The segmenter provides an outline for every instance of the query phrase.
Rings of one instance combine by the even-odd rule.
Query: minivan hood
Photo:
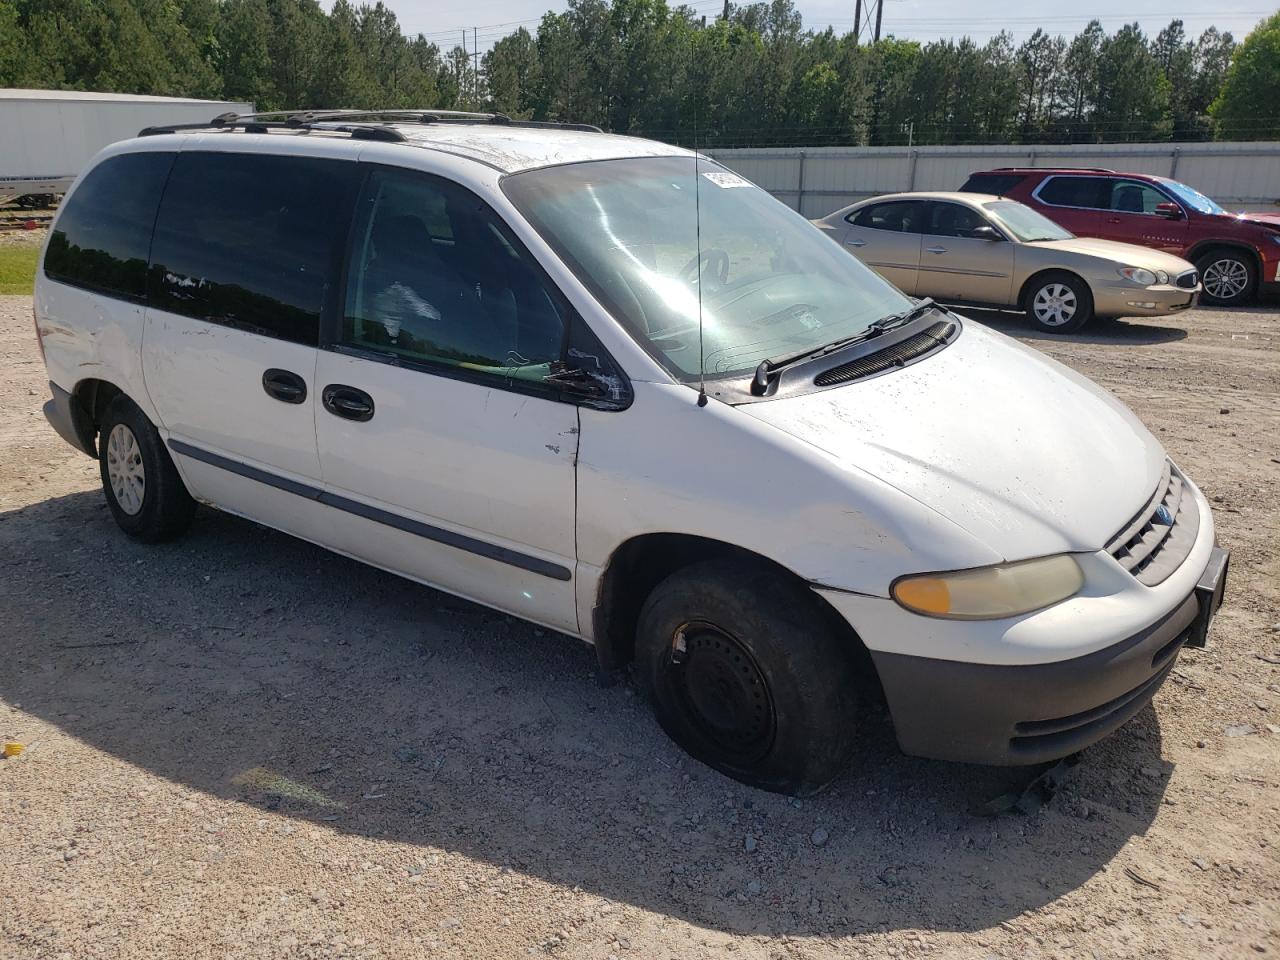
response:
[[[1159,482],[1166,454],[1134,414],[1095,384],[1038,352],[965,319],[963,332],[951,345],[914,364],[876,377],[800,396],[743,404],[738,410],[808,442],[850,466],[873,475],[948,518],[1009,561],[1064,551],[1094,551],[1103,547],[1147,502]]]

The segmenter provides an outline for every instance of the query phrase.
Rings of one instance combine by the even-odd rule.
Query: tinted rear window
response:
[[[345,233],[356,166],[353,162],[315,158],[248,154],[183,152],[176,160],[158,217],[152,254],[151,303],[159,309],[308,345],[318,344],[320,312],[338,277],[335,261],[338,238]]]
[[[958,192],[964,192],[990,194],[1000,196],[1006,193],[1025,179],[1025,175],[1015,174],[984,174],[972,174]]]
[[[919,201],[893,201],[871,205],[863,208],[846,218],[853,224],[860,227],[897,232],[921,232],[924,228],[924,204]]]
[[[1089,208],[1105,208],[1109,206],[1111,179],[1104,177],[1052,176],[1037,191],[1038,198],[1045,203],[1062,206]]]
[[[141,300],[145,294],[148,253],[158,205],[174,157],[172,153],[129,153],[109,158],[91,170],[66,201],[49,242],[44,264],[45,274],[58,281],[128,299]]]

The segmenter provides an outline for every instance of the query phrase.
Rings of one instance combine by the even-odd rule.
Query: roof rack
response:
[[[1060,170],[1064,169],[1069,170],[1077,170],[1083,172],[1113,173],[1117,172],[1113,168],[1090,167],[1076,167],[1065,165],[1055,165],[1048,167],[1002,167],[992,168],[993,172],[1003,171],[1024,170],[1046,170],[1053,169]]]
[[[396,109],[379,110],[352,110],[348,109],[277,111],[243,114],[231,112],[218,115],[206,123],[171,124],[147,127],[139,132],[139,137],[172,133],[184,130],[226,130],[241,129],[251,133],[265,133],[272,129],[306,132],[313,130],[349,133],[354,138],[404,142],[406,138],[400,131],[386,124],[373,124],[369,121],[381,120],[393,123],[477,123],[529,128],[548,128],[599,133],[604,132],[596,125],[513,119],[504,114],[432,109]]]

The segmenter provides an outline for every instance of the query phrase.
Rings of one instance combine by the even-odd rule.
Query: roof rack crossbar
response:
[[[1021,167],[1011,166],[991,168],[993,172],[1021,170],[1074,170],[1084,172],[1113,173],[1117,172],[1113,168],[1091,167],[1078,167],[1066,165],[1056,165],[1047,167]]]
[[[249,133],[266,133],[273,129],[304,133],[312,131],[346,133],[357,139],[373,139],[396,142],[404,142],[406,138],[393,127],[380,124],[346,124],[322,121],[314,123],[279,121],[261,121],[251,117],[232,120],[220,118],[208,123],[174,124],[148,127],[141,130],[137,136],[142,137],[176,133],[181,131],[220,130],[230,131],[239,128]]]
[[[339,130],[336,126],[320,126],[342,121],[352,123],[378,120],[427,124],[434,123],[481,123],[530,128],[544,128],[599,133],[603,132],[600,127],[588,124],[551,121],[517,120],[501,113],[487,113],[427,108],[391,108],[379,110],[361,110],[351,109],[272,111],[241,114],[230,112],[217,115],[208,122],[150,126],[139,132],[139,136],[148,136],[187,130],[243,128],[248,132],[266,132],[271,129],[303,131],[310,129]],[[379,126],[383,133],[373,135],[380,139],[406,139],[391,127]],[[342,128],[342,132],[355,133],[353,128]]]

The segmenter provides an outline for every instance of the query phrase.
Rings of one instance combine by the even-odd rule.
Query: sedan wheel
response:
[[[1093,309],[1092,298],[1088,286],[1080,278],[1065,272],[1044,275],[1036,280],[1027,293],[1024,303],[1027,315],[1037,328],[1047,333],[1060,334],[1073,332],[1084,326],[1092,316]]]
[[[1053,327],[1064,326],[1072,320],[1078,310],[1078,301],[1073,291],[1062,283],[1051,283],[1041,288],[1034,297],[1033,306],[1036,318],[1042,324]]]

